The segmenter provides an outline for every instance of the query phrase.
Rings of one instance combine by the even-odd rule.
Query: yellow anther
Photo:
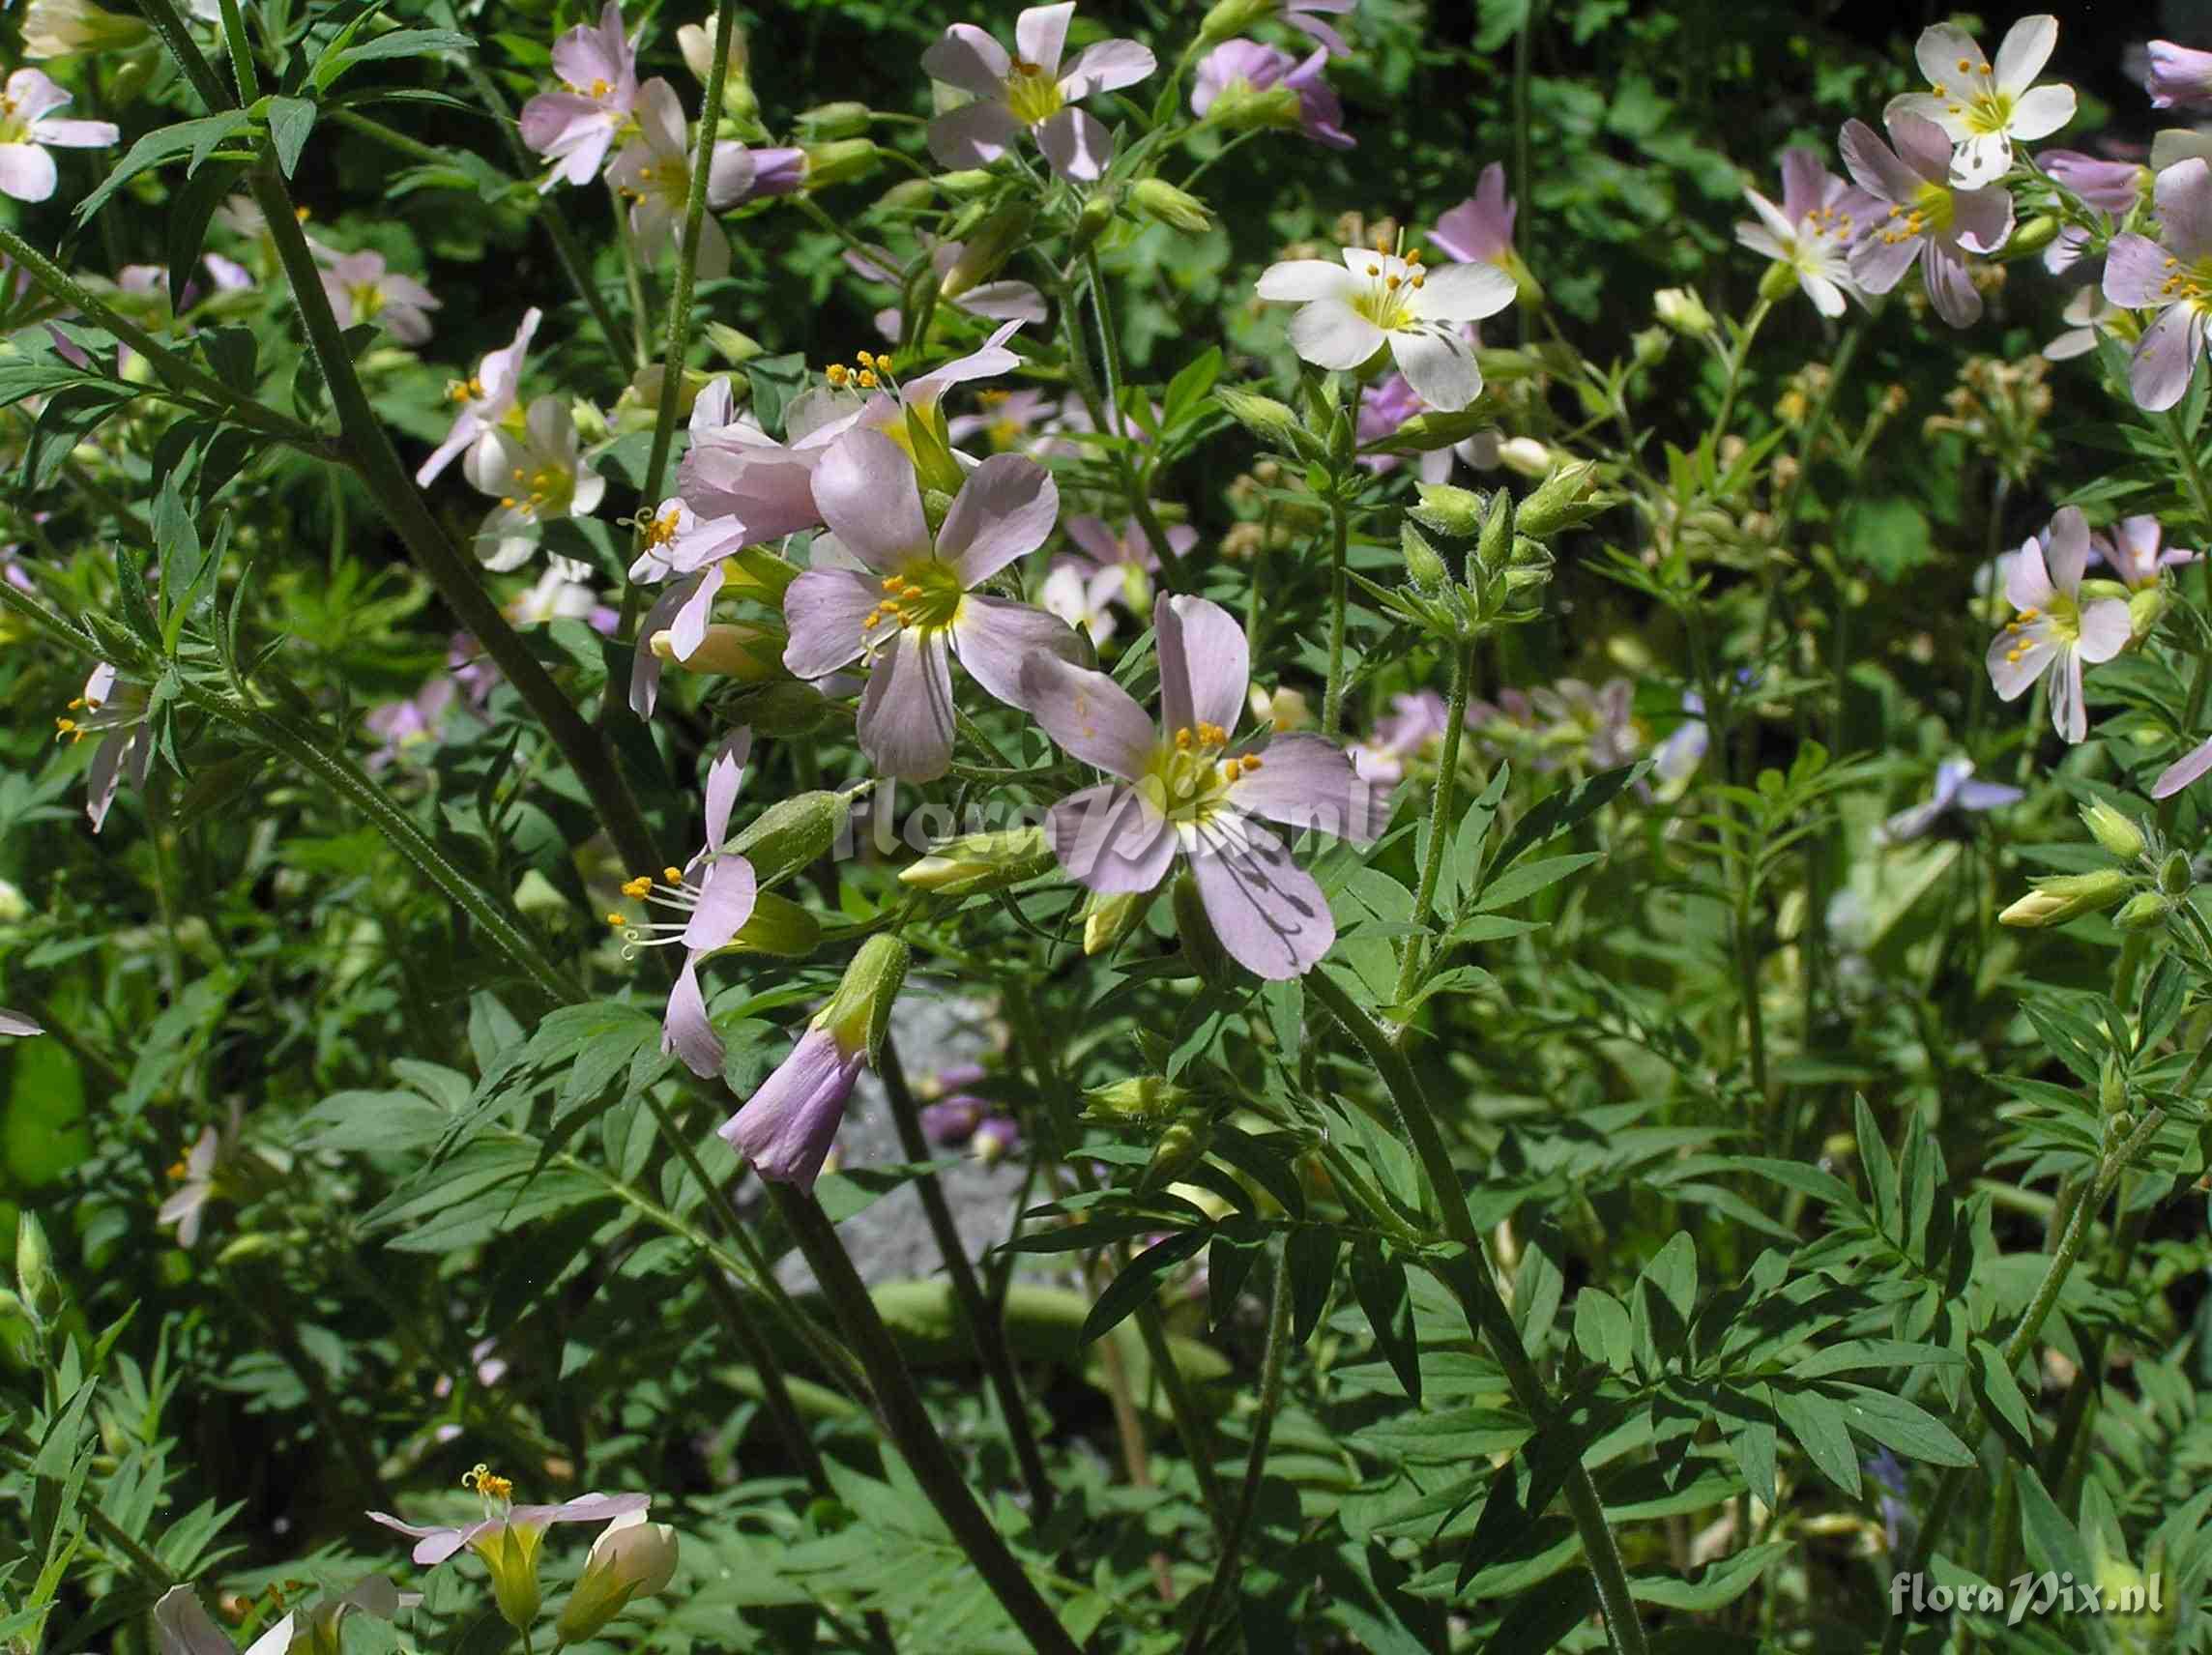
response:
[[[1970,74],[1972,68],[1971,60],[1962,57],[1957,64],[1958,73]]]
[[[1416,270],[1411,278],[1411,285],[1417,290],[1421,289],[1425,283],[1425,275]]]
[[[626,917],[620,913],[610,912],[604,915],[607,924],[612,928],[619,929],[625,927],[627,923]]]
[[[2031,606],[2020,611],[2018,619],[2020,623],[2024,623],[2032,620],[2041,612],[2037,607]]]
[[[1259,770],[1262,767],[1262,759],[1258,754],[1244,756],[1242,762],[1242,769],[1247,773]]]
[[[859,363],[864,368],[873,367],[877,360],[871,352],[862,348],[856,353]]]
[[[1992,73],[1991,65],[1986,61],[1980,64],[1976,73],[1980,75],[1986,77]]]
[[[487,1498],[507,1501],[511,1497],[512,1485],[510,1480],[492,1472],[484,1463],[479,1463],[461,1477],[462,1486]]]
[[[187,1167],[184,1160],[180,1159],[166,1169],[166,1176],[172,1180],[182,1180],[187,1175]]]
[[[862,631],[872,630],[881,624],[882,616],[879,610],[872,609],[864,615],[861,624]]]
[[[677,886],[683,883],[684,876],[682,870],[673,866],[665,866],[662,871],[662,878],[669,886]]]
[[[1188,751],[1194,743],[1194,732],[1187,727],[1178,729],[1175,735],[1175,744],[1179,750]]]
[[[1388,290],[1394,291],[1402,285],[1404,278],[1396,275],[1391,275],[1385,278],[1385,285]]]
[[[608,82],[602,78],[595,78],[591,90],[591,96],[596,99],[604,99],[609,93],[611,88]]]
[[[620,887],[625,895],[636,899],[641,898],[650,892],[653,882],[649,876],[639,875],[626,882]]]
[[[826,377],[832,386],[841,388],[846,385],[850,377],[850,371],[841,363],[832,363],[826,369]]]
[[[876,373],[871,369],[863,368],[858,376],[858,381],[862,389],[875,389],[879,383]]]
[[[1370,264],[1367,268],[1366,274],[1372,278],[1381,275],[1381,269],[1380,265],[1374,264]]]
[[[888,593],[897,594],[903,585],[902,577],[893,574],[884,577],[881,583],[882,590]]]

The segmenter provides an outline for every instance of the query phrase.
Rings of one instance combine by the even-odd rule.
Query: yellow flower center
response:
[[[955,568],[928,554],[907,562],[898,573],[882,578],[883,599],[862,618],[862,629],[872,640],[901,626],[926,634],[949,628],[959,617],[966,591]]]
[[[2212,313],[2212,255],[2199,259],[2185,267],[2178,258],[2169,255],[2163,260],[2166,274],[2159,290],[2160,302],[2170,304],[2188,303],[2200,312]]]
[[[1181,727],[1156,747],[1138,789],[1169,822],[1178,826],[1202,826],[1218,811],[1231,786],[1243,774],[1263,768],[1259,755],[1220,756],[1229,740],[1229,733],[1219,725],[1203,722],[1194,727]]]
[[[1028,125],[1036,125],[1056,114],[1063,107],[1065,102],[1057,80],[1046,74],[1040,66],[1026,60],[1016,59],[1006,85],[1006,99],[1009,109],[1017,119]]]
[[[1928,182],[1920,186],[1910,206],[1896,204],[1890,207],[1886,222],[1877,233],[1884,243],[1892,245],[1923,236],[1941,235],[1950,229],[1955,217],[1955,199],[1952,190],[1942,184]]]
[[[573,471],[562,464],[542,464],[533,471],[518,466],[510,471],[512,492],[501,498],[501,506],[525,517],[551,518],[567,514],[573,498],[576,479]]]
[[[381,313],[386,302],[379,283],[364,282],[353,285],[348,291],[358,320],[366,321]]]
[[[461,1477],[461,1486],[478,1494],[489,1503],[494,1502],[504,1505],[511,1502],[512,1485],[510,1480],[492,1472],[486,1464],[479,1463]]]
[[[2039,639],[2032,635],[2033,624],[2040,620],[2044,623],[2043,635],[2064,646],[2071,646],[2080,636],[2081,610],[2075,600],[2062,592],[2053,592],[2048,610],[2030,607],[2020,612],[2005,627],[2004,635],[2013,640],[2006,652],[2006,661],[2018,663]]]

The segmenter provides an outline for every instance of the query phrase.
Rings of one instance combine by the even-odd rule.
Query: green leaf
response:
[[[1602,858],[1603,853],[1591,852],[1571,854],[1528,863],[1512,868],[1486,884],[1473,905],[1476,912],[1481,913],[1508,906],[1539,891],[1586,866]]]
[[[1830,1386],[1850,1428],[1862,1437],[1914,1460],[1928,1464],[1964,1466],[1974,1464],[1974,1456],[1946,1425],[1913,1403],[1884,1391],[1848,1382],[1837,1382]]]
[[[1601,1289],[1586,1286],[1576,1293],[1574,1328],[1576,1343],[1587,1357],[1624,1376],[1631,1372],[1633,1349],[1630,1314],[1620,1301]]]
[[[1307,1226],[1293,1230],[1286,1244],[1288,1248],[1286,1263],[1293,1293],[1293,1339],[1301,1347],[1311,1338],[1335,1280],[1335,1265],[1345,1238],[1334,1227]]]
[[[1857,497],[1847,500],[1838,525],[1837,545],[1843,556],[1871,569],[1891,584],[1913,570],[1933,561],[1935,556],[1929,518],[1912,500],[1898,496]]]
[[[325,91],[349,69],[365,62],[432,55],[448,51],[473,52],[475,42],[471,36],[451,30],[420,28],[395,30],[357,45],[345,44],[353,32],[350,28],[316,63],[308,78],[316,91]]]
[[[1520,856],[1563,833],[1598,811],[1648,770],[1650,760],[1641,761],[1599,773],[1546,797],[1523,815],[1500,848],[1492,865],[1502,870]]]
[[[1411,1296],[1403,1264],[1385,1257],[1378,1243],[1363,1237],[1354,1244],[1351,1273],[1353,1289],[1376,1337],[1377,1344],[1409,1397],[1416,1406],[1421,1402],[1422,1380]]]
[[[2004,1361],[2001,1351],[1988,1341],[1977,1339],[1972,1343],[1972,1389],[1992,1426],[2005,1438],[2017,1458],[2030,1462],[2035,1456],[2033,1420],[2025,1398],[2011,1367]]]
[[[1777,1384],[1772,1391],[1774,1407],[1784,1425],[1822,1474],[1853,1499],[1860,1497],[1861,1482],[1858,1461],[1851,1444],[1846,1412],[1840,1404],[1816,1390],[1794,1390]]]
[[[317,116],[316,104],[303,99],[278,96],[270,101],[267,117],[271,135],[281,172],[287,180],[293,176],[301,154]]]
[[[2061,1510],[2048,1491],[2032,1462],[2023,1462],[2014,1467],[2018,1483],[2022,1535],[2029,1561],[2046,1571],[2071,1571],[2075,1580],[2084,1582],[2097,1580],[2096,1568],[2075,1524]]]
[[[1808,1380],[1862,1369],[1912,1366],[1958,1365],[1965,1359],[1947,1348],[1922,1343],[1886,1339],[1850,1340],[1826,1348],[1800,1361],[1788,1370],[1789,1379]]]
[[[1108,1286],[1086,1317],[1079,1342],[1089,1344],[1103,1336],[1134,1312],[1157,1291],[1158,1279],[1164,1272],[1191,1257],[1207,1245],[1212,1233],[1208,1227],[1175,1233],[1138,1255]]]

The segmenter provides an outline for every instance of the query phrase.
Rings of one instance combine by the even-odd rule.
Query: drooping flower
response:
[[[691,182],[691,156],[684,111],[673,86],[657,76],[638,89],[631,135],[609,168],[609,180],[630,199],[630,228],[640,247],[650,253],[663,247],[679,250],[687,216]],[[754,183],[756,164],[749,150],[732,139],[715,142],[709,162],[707,205],[717,211],[733,205],[746,194]],[[713,279],[729,273],[730,249],[726,232],[712,212],[702,218],[695,272],[702,279]]]
[[[367,1514],[373,1522],[417,1539],[411,1557],[420,1566],[432,1567],[465,1548],[475,1551],[486,1563],[501,1612],[510,1625],[525,1629],[535,1620],[539,1602],[536,1558],[546,1528],[555,1524],[605,1522],[647,1510],[651,1497],[642,1494],[613,1495],[593,1492],[554,1505],[514,1506],[511,1482],[480,1465],[464,1475],[463,1483],[481,1497],[486,1516],[475,1523],[461,1525],[415,1525],[375,1510]]]
[[[623,932],[626,952],[639,946],[681,945],[685,961],[668,999],[661,1050],[675,1053],[697,1074],[710,1079],[721,1074],[725,1047],[710,1022],[696,970],[713,951],[728,947],[753,913],[759,892],[756,874],[748,858],[721,850],[750,750],[751,731],[742,727],[725,740],[709,767],[705,802],[706,837],[685,869],[663,868],[659,883],[642,873],[623,886],[624,895],[670,910],[680,917],[637,925],[620,912],[607,915],[608,922]]]
[[[1971,279],[1965,255],[1991,253],[2000,248],[2012,230],[2014,204],[2004,189],[1954,188],[1950,180],[1951,144],[1940,128],[1909,112],[1898,111],[1884,117],[1895,151],[1860,120],[1844,126],[1839,145],[1849,172],[1860,187],[1888,206],[1887,216],[1876,218],[1851,248],[1850,274],[1866,294],[1887,294],[1919,259],[1928,295],[1938,315],[1953,327],[1967,327],[1980,318],[1983,302]]]
[[[608,0],[597,25],[581,25],[565,34],[552,49],[552,63],[563,88],[534,96],[520,110],[519,125],[524,143],[555,163],[538,187],[542,193],[562,182],[584,186],[597,178],[615,137],[631,118],[639,94],[634,52],[625,34],[619,0]]]
[[[1518,205],[1507,193],[1503,163],[1492,162],[1479,175],[1475,193],[1438,218],[1430,239],[1455,262],[1491,264],[1515,275],[1519,261],[1513,239]]]
[[[2005,595],[2017,613],[1993,642],[1986,660],[1994,687],[2007,703],[2023,695],[2041,678],[2048,685],[2053,728],[2070,743],[2084,740],[2087,726],[2082,695],[2082,666],[2111,659],[2128,642],[2132,632],[2127,603],[2114,597],[2081,604],[2078,595],[2090,550],[2087,523],[2078,507],[2061,508],[2047,528],[2023,545],[2005,569]]]
[[[2212,52],[2184,47],[2172,42],[2153,40],[2148,44],[2148,70],[2147,86],[2153,106],[2159,108],[2212,103]]]
[[[96,733],[102,739],[87,775],[87,814],[95,833],[100,831],[121,783],[126,779],[142,789],[154,756],[152,740],[142,722],[149,699],[145,687],[121,682],[113,666],[102,661],[90,675],[79,697],[71,702],[68,715],[57,718],[57,737],[76,741]]]
[[[1047,612],[972,590],[1045,541],[1058,516],[1058,488],[1048,473],[1025,457],[1001,454],[984,461],[963,482],[933,542],[915,470],[904,453],[881,431],[859,429],[841,437],[815,470],[814,498],[837,542],[864,566],[864,571],[818,566],[799,576],[784,597],[790,636],[784,663],[800,679],[821,679],[866,653],[872,668],[857,720],[859,744],[877,769],[901,780],[925,781],[943,774],[950,764],[954,731],[949,658],[953,653],[989,694],[1012,706],[1025,706],[1021,663],[1032,652],[1077,653],[1077,639],[1062,621]]]
[[[2139,203],[2154,178],[2150,168],[2139,161],[2110,160],[2076,151],[2049,150],[2038,157],[2038,164],[2052,178],[2069,188],[2090,205],[2117,217],[2124,217]]]
[[[433,330],[427,312],[441,307],[441,303],[420,280],[389,271],[384,257],[371,249],[336,256],[322,272],[322,284],[342,329],[376,321],[402,344],[419,345],[427,341]]]
[[[519,432],[504,423],[490,433],[488,479],[478,484],[500,497],[500,505],[487,515],[476,538],[475,549],[480,564],[495,571],[512,570],[528,561],[538,548],[542,524],[562,517],[591,514],[604,494],[605,479],[586,462],[568,404],[557,395],[545,395],[531,403]],[[471,452],[472,482],[479,480],[474,472],[483,449]]]
[[[1859,220],[1875,204],[1826,169],[1814,150],[1792,147],[1782,156],[1783,200],[1780,206],[1749,187],[1744,191],[1761,222],[1738,222],[1734,234],[1741,245],[1790,269],[1798,285],[1822,315],[1842,316],[1848,297],[1856,296],[1856,284],[1850,274],[1849,248]]]
[[[120,131],[114,123],[54,118],[50,112],[70,102],[72,95],[40,70],[21,67],[9,75],[0,96],[0,193],[28,203],[50,199],[59,182],[57,167],[47,149],[57,147],[105,147],[119,142]]]
[[[1984,812],[2017,802],[2024,796],[2020,788],[1973,779],[1974,761],[1963,757],[1942,761],[1937,768],[1930,798],[1888,817],[1876,833],[1877,844],[1900,844],[1922,837],[1950,816]]]
[[[2077,100],[2073,89],[2065,84],[2033,85],[2054,49],[2058,23],[2050,14],[2023,17],[2006,32],[1993,66],[1967,32],[1948,22],[1925,29],[1915,47],[1916,59],[1934,90],[1893,98],[1884,112],[1895,133],[1895,116],[1906,113],[1933,123],[1958,147],[1949,163],[1949,180],[1963,189],[1975,189],[1995,183],[2011,167],[2014,142],[2045,138],[2074,118]]]
[[[218,1193],[218,1170],[223,1147],[222,1136],[214,1126],[206,1127],[185,1158],[170,1170],[171,1176],[179,1181],[179,1187],[160,1205],[157,1216],[159,1224],[177,1226],[177,1244],[188,1251],[195,1246],[206,1208]]]
[[[1050,655],[1033,655],[1022,668],[1032,711],[1058,746],[1115,778],[1072,795],[1053,806],[1046,824],[1056,857],[1070,876],[1099,894],[1142,894],[1159,886],[1179,855],[1188,861],[1209,922],[1228,954],[1260,977],[1278,980],[1301,974],[1326,952],[1336,934],[1326,898],[1261,819],[1322,830],[1364,845],[1381,828],[1379,802],[1341,745],[1318,735],[1279,735],[1261,745],[1232,741],[1248,687],[1249,652],[1242,629],[1225,609],[1204,598],[1174,595],[1154,606],[1155,642],[1161,680],[1161,727],[1111,678]]]
[[[1324,45],[1302,60],[1278,47],[1239,38],[1215,46],[1198,65],[1190,101],[1193,115],[1235,131],[1274,128],[1301,130],[1309,139],[1339,150],[1355,147],[1356,141],[1345,129],[1343,103],[1324,75],[1329,53]]]
[[[2196,561],[2202,554],[2186,548],[2163,546],[2164,527],[2152,514],[2139,514],[2118,520],[2110,529],[2093,532],[2090,537],[2090,561],[2108,563],[2124,585],[2138,591],[2157,585],[2164,570]]]
[[[501,494],[497,432],[508,423],[517,405],[516,392],[526,353],[543,315],[537,306],[527,310],[510,344],[484,357],[470,380],[451,382],[446,395],[459,410],[448,435],[415,475],[418,485],[426,486],[465,450],[470,454],[464,468],[472,483],[485,493]]]
[[[1273,264],[1261,277],[1256,290],[1262,301],[1299,304],[1290,331],[1297,355],[1320,367],[1348,371],[1358,367],[1386,346],[1410,384],[1429,405],[1448,412],[1466,408],[1480,392],[1483,381],[1470,345],[1457,325],[1495,314],[1513,302],[1513,280],[1493,265],[1467,263],[1427,270],[1416,247],[1405,254],[1344,247],[1341,265],[1315,258]]]
[[[2158,173],[2154,189],[2162,239],[2158,243],[2133,231],[2115,237],[2109,249],[2103,280],[2104,296],[2118,306],[2157,312],[2138,340],[2130,361],[2130,388],[2137,404],[2149,411],[2173,408],[2186,392],[2206,348],[2206,317],[2212,315],[2212,164],[2191,158]]]
[[[655,1595],[665,1590],[674,1578],[680,1546],[671,1525],[648,1523],[642,1510],[616,1516],[595,1541],[575,1587],[557,1621],[556,1638],[561,1644],[577,1643],[593,1637],[637,1597]]]
[[[907,946],[892,936],[878,933],[862,944],[830,1001],[813,1017],[787,1058],[719,1130],[719,1136],[763,1178],[791,1184],[810,1194],[830,1152],[859,1074],[881,1047],[892,1003],[902,984],[908,962]]]
[[[1065,38],[1074,4],[1064,3],[1026,9],[1016,17],[1016,55],[1011,59],[994,37],[972,24],[954,24],[922,54],[921,65],[930,77],[973,95],[974,101],[936,117],[928,127],[927,143],[937,161],[949,168],[986,167],[1028,131],[1060,177],[1089,181],[1100,177],[1111,155],[1111,135],[1095,117],[1075,105],[1091,95],[1129,86],[1150,76],[1157,67],[1151,50],[1136,42],[1110,39],[1086,48],[1062,69]]]
[[[1688,716],[1652,750],[1652,769],[1662,784],[1662,798],[1669,793],[1678,794],[1703,762],[1710,746],[1710,731],[1702,695],[1694,689],[1684,689],[1681,699],[1682,710]]]

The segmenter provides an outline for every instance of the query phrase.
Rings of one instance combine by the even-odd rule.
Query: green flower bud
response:
[[[1698,338],[1711,335],[1717,325],[1713,316],[1696,293],[1686,287],[1664,288],[1654,294],[1654,310],[1660,322],[1687,337]]]
[[[1202,19],[1198,44],[1200,48],[1215,45],[1243,34],[1254,26],[1274,15],[1277,0],[1216,0]]]
[[[2168,584],[2162,581],[2133,593],[2128,599],[2132,639],[2139,641],[2148,638],[2171,603],[2171,595]]]
[[[2120,869],[2109,868],[2088,873],[2049,876],[2032,880],[2033,889],[1999,914],[2000,923],[2021,928],[2038,928],[2066,922],[2122,901],[2134,889],[2134,881]]]
[[[1528,437],[1509,438],[1499,445],[1499,457],[1501,464],[1520,475],[1533,479],[1546,477],[1553,470],[1554,454],[1540,440]]]
[[[239,1236],[227,1243],[216,1253],[214,1263],[219,1268],[225,1268],[266,1258],[279,1256],[287,1250],[294,1236],[283,1233],[256,1232]]]
[[[1187,870],[1177,877],[1172,886],[1172,907],[1183,955],[1204,981],[1224,991],[1233,991],[1240,979],[1239,970],[1227,954],[1216,936],[1193,876]]]
[[[1026,200],[1004,206],[989,216],[963,244],[962,251],[940,279],[940,298],[954,301],[992,276],[1018,247],[1028,233],[1034,217],[1034,206]]]
[[[1348,407],[1338,406],[1330,422],[1326,450],[1330,461],[1338,470],[1350,464],[1355,450],[1355,428]]]
[[[738,126],[738,136],[753,142],[768,135],[758,122],[759,104],[748,78],[748,45],[742,28],[733,24],[728,39],[721,111]],[[713,30],[697,24],[684,24],[677,30],[679,49],[693,75],[704,89],[710,81],[713,67]]]
[[[936,181],[928,178],[907,178],[893,185],[878,198],[877,211],[898,214],[917,212],[933,205],[937,192]]]
[[[1457,537],[1473,536],[1483,525],[1484,497],[1478,492],[1447,484],[1415,483],[1420,503],[1410,508],[1410,515],[1429,529]]]
[[[1099,190],[1087,200],[1078,216],[1071,238],[1071,250],[1081,252],[1091,247],[1113,222],[1119,204],[1119,190],[1108,187]]]
[[[867,132],[872,113],[864,102],[847,100],[827,102],[801,112],[795,118],[793,126],[801,145],[852,138]]]
[[[1471,408],[1453,412],[1432,410],[1408,418],[1381,446],[1395,451],[1426,452],[1449,448],[1487,428],[1492,422],[1489,413]]]
[[[789,738],[806,735],[820,727],[829,715],[829,707],[820,691],[809,685],[787,680],[751,688],[722,705],[729,723],[749,726],[761,735]]]
[[[899,881],[918,888],[958,897],[1005,888],[1050,872],[1057,862],[1041,826],[1009,830],[963,835],[933,843],[927,856],[900,871]]]
[[[1218,91],[1201,125],[1218,127],[1231,131],[1295,130],[1301,125],[1301,104],[1295,89],[1280,83],[1262,89],[1239,77]]]
[[[1794,267],[1785,262],[1777,261],[1770,264],[1762,276],[1759,288],[1759,297],[1770,304],[1784,302],[1797,287],[1797,273]]]
[[[1665,359],[1671,349],[1671,335],[1665,328],[1656,326],[1639,331],[1632,334],[1632,362],[1639,367],[1652,366]]]
[[[1189,234],[1203,233],[1211,227],[1212,216],[1202,200],[1155,176],[1137,181],[1130,190],[1130,200],[1138,212],[1147,218]]]
[[[2145,838],[2137,824],[2125,814],[2100,799],[2081,807],[2080,815],[2100,846],[2115,858],[2132,860],[2142,855],[2145,848]]]
[[[866,177],[880,166],[882,153],[877,145],[865,138],[848,138],[834,141],[807,143],[801,146],[806,159],[805,187],[811,190]]]
[[[1127,1121],[1158,1120],[1177,1114],[1196,1098],[1194,1092],[1157,1076],[1146,1075],[1088,1089],[1085,1094],[1087,1113],[1095,1118]]]
[[[2061,220],[2051,215],[2038,215],[2020,224],[1995,257],[1998,262],[2011,262],[2041,251],[2054,241],[2062,226]]]
[[[2175,850],[2168,855],[2159,870],[2159,888],[2168,895],[2177,898],[2184,896],[2192,889],[2194,882],[2191,859],[2185,852]]]
[[[2111,1115],[2124,1111],[2126,1104],[2126,1089],[2124,1076],[2117,1061],[2108,1058],[2101,1070],[2099,1089],[2100,1107],[2106,1115]]]
[[[2177,906],[2173,899],[2156,891],[2140,891],[2129,899],[2113,916],[2113,923],[2123,931],[2140,931],[2152,929],[2164,924]]]
[[[1229,386],[1216,386],[1211,394],[1217,404],[1262,442],[1309,463],[1325,457],[1327,451],[1289,405],[1265,394]]]
[[[51,1250],[39,1220],[31,1211],[20,1211],[17,1221],[15,1267],[17,1292],[36,1319],[48,1318],[60,1309],[62,1300],[60,1284],[53,1274]]]
[[[15,1292],[0,1287],[0,1322],[15,1318],[27,1318],[27,1307]]]
[[[1449,570],[1442,558],[1410,518],[1402,524],[1401,542],[1409,576],[1416,587],[1430,594],[1439,591],[1449,581]]]
[[[1109,951],[1139,928],[1156,891],[1127,893],[1091,893],[1084,906],[1084,945],[1087,956],[1094,956]]]
[[[772,803],[732,840],[727,849],[747,858],[753,865],[757,881],[764,890],[826,855],[846,826],[853,794],[820,790],[792,796]]]
[[[1585,461],[1566,465],[1552,475],[1519,506],[1516,526],[1518,532],[1540,539],[1587,520],[1601,509],[1587,499],[1596,462]]]
[[[2109,1116],[2106,1124],[2106,1136],[2109,1144],[2116,1146],[2122,1142],[2136,1129],[2136,1119],[2130,1111],[2120,1110]]]
[[[1212,1132],[1210,1120],[1178,1121],[1165,1128],[1140,1179],[1140,1188],[1150,1189],[1175,1181],[1182,1173],[1203,1158],[1210,1145]]]
[[[813,1018],[813,1027],[830,1031],[844,1051],[865,1050],[870,1067],[878,1066],[893,1002],[902,985],[911,958],[907,945],[894,936],[879,933],[864,940],[829,1003]]]
[[[994,188],[998,176],[986,169],[963,169],[937,175],[934,182],[938,189],[955,200],[969,200]]]
[[[1486,574],[1500,574],[1510,563],[1515,536],[1516,509],[1510,496],[1502,487],[1491,495],[1485,509],[1476,549],[1476,562]]]
[[[82,54],[133,50],[151,41],[151,28],[141,19],[109,12],[86,0],[30,0],[20,18],[21,56],[28,61],[55,60]]]
[[[646,1522],[642,1511],[611,1522],[594,1544],[579,1581],[557,1621],[556,1638],[561,1644],[574,1643],[592,1638],[626,1607],[633,1597],[655,1595],[664,1590],[673,1579],[678,1558],[678,1537],[670,1525]]]

